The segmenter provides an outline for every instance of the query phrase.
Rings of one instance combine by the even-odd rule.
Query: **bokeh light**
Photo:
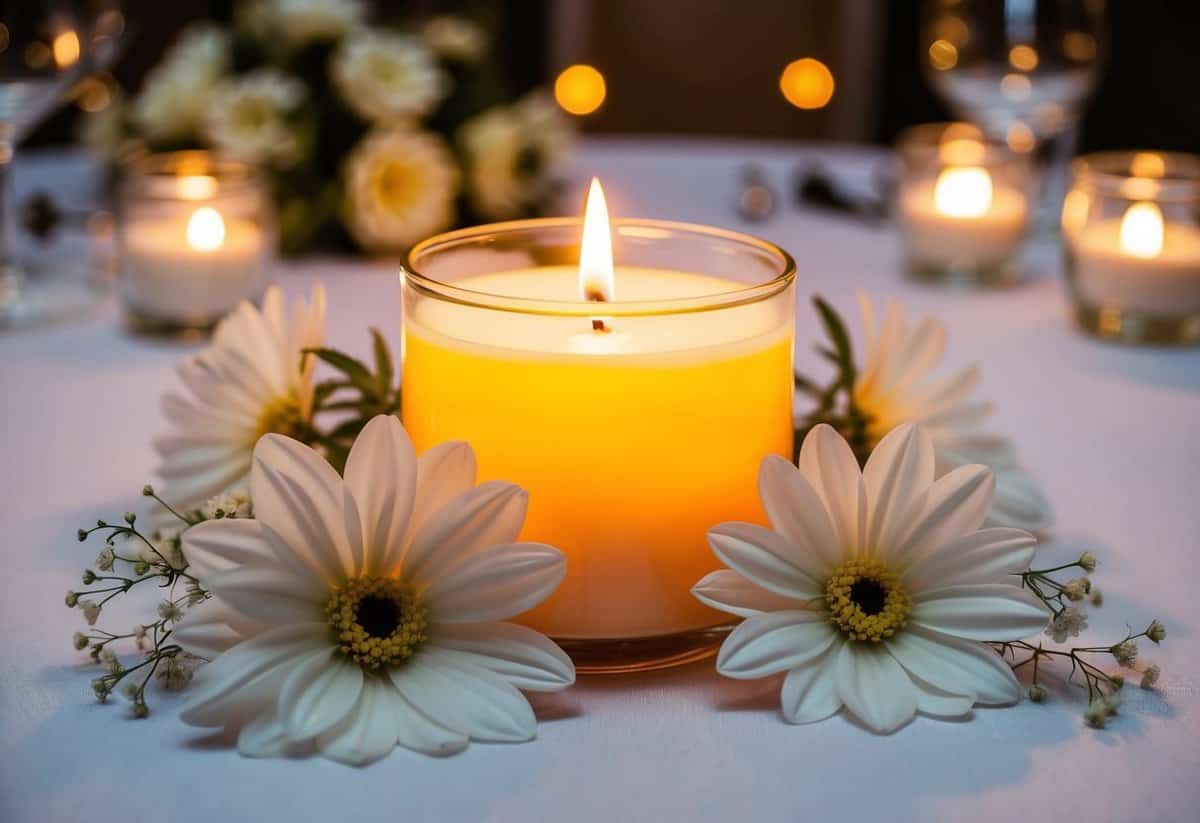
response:
[[[1032,71],[1038,66],[1039,58],[1037,51],[1033,47],[1026,45],[1016,45],[1011,48],[1009,54],[1009,61],[1013,68],[1022,71]]]
[[[1006,142],[1010,149],[1019,153],[1028,153],[1036,147],[1036,136],[1030,126],[1023,122],[1018,121],[1011,124],[1006,133]]]
[[[835,84],[833,74],[825,64],[815,58],[804,58],[789,63],[781,74],[779,82],[780,90],[787,101],[798,108],[810,110],[824,108],[834,96]]]
[[[928,53],[931,66],[936,70],[943,71],[951,69],[958,63],[958,52],[956,47],[948,41],[943,39],[938,39],[929,46]]]
[[[554,87],[555,98],[560,107],[568,113],[581,116],[591,114],[602,105],[606,97],[606,83],[603,74],[594,67],[586,64],[575,64],[563,70],[557,77]]]

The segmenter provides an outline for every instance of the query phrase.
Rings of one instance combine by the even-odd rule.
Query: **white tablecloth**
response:
[[[1103,732],[1081,726],[1081,698],[977,713],[966,723],[919,718],[892,737],[876,737],[843,718],[804,728],[785,725],[777,714],[778,679],[741,683],[716,676],[711,661],[647,675],[585,678],[564,694],[537,698],[540,738],[527,746],[477,745],[449,760],[428,759],[402,750],[363,771],[323,761],[251,761],[176,719],[177,699],[158,696],[151,720],[132,721],[123,700],[97,707],[87,691],[92,670],[69,645],[81,615],[63,608],[62,596],[99,548],[74,542],[75,528],[141,505],[139,491],[154,467],[150,437],[163,429],[157,398],[173,381],[171,365],[186,348],[126,336],[110,303],[84,324],[0,337],[2,581],[0,595],[0,821],[571,820],[1038,820],[1194,820],[1200,795],[1200,657],[1196,641],[1200,539],[1200,351],[1137,349],[1098,343],[1071,330],[1053,251],[1034,256],[1041,273],[1019,288],[991,293],[957,293],[908,284],[899,274],[899,241],[893,232],[787,206],[764,225],[744,226],[731,209],[739,166],[748,159],[761,163],[781,188],[804,156],[823,155],[846,173],[866,174],[864,153],[778,145],[592,140],[575,157],[575,189],[593,172],[604,179],[613,213],[711,223],[759,233],[791,250],[800,265],[799,364],[817,367],[807,343],[818,332],[805,296],[817,290],[846,312],[854,312],[853,291],[861,287],[877,299],[898,295],[916,312],[936,312],[950,327],[949,362],[983,364],[982,394],[997,401],[996,426],[1016,436],[1023,455],[1056,503],[1063,554],[1088,545],[1099,555],[1106,604],[1090,619],[1100,641],[1157,616],[1171,631],[1164,647],[1142,649],[1165,669],[1159,694],[1129,689],[1121,715]],[[321,277],[329,288],[331,341],[365,355],[370,324],[398,342],[398,284],[395,266],[330,261],[288,265],[278,279],[292,293]]]

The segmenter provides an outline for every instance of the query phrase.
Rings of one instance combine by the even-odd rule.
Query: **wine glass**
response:
[[[53,260],[46,255],[22,255],[12,191],[11,171],[16,149],[35,127],[58,107],[80,80],[108,65],[116,55],[118,38],[124,26],[124,17],[112,0],[7,0],[0,2],[0,329],[39,325],[79,313],[97,299],[97,288],[90,271],[79,264]]]
[[[1039,151],[1045,161],[1042,208],[1055,225],[1065,186],[1067,164],[1074,151],[1076,128],[1085,102],[1094,88],[1105,51],[1104,0],[925,0],[921,39],[923,63],[931,86],[959,116],[982,128],[989,136],[1006,141],[1017,152]]]

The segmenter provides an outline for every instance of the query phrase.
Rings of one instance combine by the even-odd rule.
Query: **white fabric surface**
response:
[[[949,363],[983,362],[982,395],[997,400],[996,427],[1015,435],[1026,463],[1042,479],[1058,510],[1059,557],[1093,547],[1102,562],[1097,579],[1107,601],[1090,619],[1098,643],[1159,617],[1171,633],[1162,649],[1143,642],[1143,656],[1164,666],[1160,693],[1127,689],[1123,711],[1104,732],[1082,727],[1080,692],[1047,704],[977,712],[968,723],[921,718],[891,737],[879,738],[843,718],[804,728],[783,724],[777,712],[779,679],[740,683],[717,676],[710,661],[645,675],[585,678],[564,694],[536,697],[540,738],[527,746],[473,745],[463,755],[436,761],[401,750],[362,772],[320,760],[296,762],[242,760],[223,742],[176,720],[177,699],[157,695],[151,720],[131,721],[123,699],[95,706],[87,689],[93,670],[69,644],[82,619],[61,601],[100,546],[74,542],[75,528],[143,505],[138,493],[154,466],[150,437],[164,428],[157,402],[184,347],[126,336],[111,302],[84,324],[0,337],[2,580],[0,598],[0,821],[141,820],[209,821],[340,820],[889,820],[1193,820],[1200,790],[1200,663],[1195,655],[1200,602],[1194,593],[1200,518],[1200,350],[1135,349],[1099,343],[1070,329],[1054,250],[1033,255],[1042,273],[1016,289],[984,294],[943,291],[904,282],[896,234],[787,205],[767,224],[744,226],[732,212],[738,167],[748,159],[762,163],[782,190],[801,158],[819,155],[864,178],[868,165],[862,153],[781,145],[639,141],[589,141],[576,156],[573,197],[593,172],[604,180],[612,213],[710,223],[759,233],[790,250],[800,265],[799,364],[818,367],[808,343],[819,333],[806,296],[816,290],[856,318],[853,289],[863,287],[875,300],[899,295],[914,313],[936,312],[950,327]],[[293,294],[321,276],[329,289],[330,337],[336,345],[366,355],[370,324],[398,343],[399,289],[395,265],[309,261],[287,266],[278,279]]]

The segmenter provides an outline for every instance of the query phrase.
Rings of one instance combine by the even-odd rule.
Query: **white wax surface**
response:
[[[777,341],[789,331],[787,315],[769,300],[731,308],[680,314],[625,317],[608,315],[604,303],[596,303],[595,316],[547,316],[469,307],[436,299],[421,298],[405,318],[410,330],[446,346],[468,350],[493,349],[539,358],[586,358],[592,361],[608,358],[627,364],[631,358],[656,361],[729,356],[738,352],[756,350]],[[666,309],[672,300],[703,297],[747,287],[743,284],[710,276],[668,270],[617,266],[616,273],[616,302],[661,301]],[[477,275],[453,283],[459,288],[503,296],[580,303],[577,268],[570,266],[545,266]],[[602,317],[609,332],[594,332],[589,317]]]
[[[1021,241],[1027,221],[1028,209],[1024,195],[1011,188],[995,185],[988,211],[976,217],[961,217],[944,214],[937,209],[934,198],[935,182],[931,180],[909,186],[903,190],[898,203],[909,258],[919,263],[947,266],[955,265],[982,266],[1002,264],[1013,255]]]
[[[122,287],[129,303],[139,309],[167,319],[215,318],[230,310],[242,299],[255,297],[262,289],[269,275],[266,265],[266,238],[261,228],[252,221],[226,218],[224,239],[221,246],[207,252],[190,247],[186,236],[187,218],[181,215],[168,217],[136,216],[124,227]]]
[[[1120,242],[1120,218],[1086,224],[1072,242],[1075,264],[1075,284],[1082,296],[1094,304],[1108,304],[1163,315],[1177,315],[1200,311],[1200,228],[1169,223],[1164,226],[1163,247],[1155,257],[1137,257],[1122,249]]]

